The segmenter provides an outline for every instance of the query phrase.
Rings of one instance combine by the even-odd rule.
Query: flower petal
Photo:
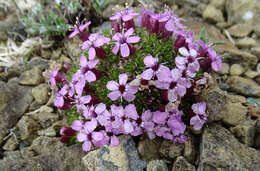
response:
[[[139,36],[129,36],[131,37],[127,37],[126,42],[129,43],[135,43],[139,42],[140,38]]]
[[[185,47],[181,47],[179,50],[179,53],[183,56],[188,57],[186,56],[190,56],[190,54],[186,48]]]
[[[88,52],[89,54],[88,58],[89,56],[89,60],[93,60],[95,58],[96,54],[96,50],[92,47],[91,47]]]
[[[125,72],[124,74],[120,74],[119,77],[119,84],[122,85],[126,85],[128,78],[128,76]]]
[[[116,55],[118,53],[120,45],[119,43],[116,43],[112,50],[112,52]]]
[[[73,32],[70,33],[69,38],[73,38],[75,36],[79,33],[78,29],[75,28]]]
[[[134,131],[134,128],[132,124],[129,120],[126,120],[123,125],[124,131],[128,134]]]
[[[130,55],[130,51],[129,46],[125,43],[123,44],[121,44],[120,47],[120,52],[122,57],[128,57]]]
[[[167,21],[165,25],[166,30],[171,32],[175,30],[175,24],[173,20],[174,19],[171,19]]]
[[[113,81],[109,81],[106,85],[107,89],[112,91],[117,90],[118,90],[119,84],[117,82],[112,80]]]
[[[144,63],[146,66],[147,67],[153,67],[156,63],[156,59],[151,56],[146,56],[144,59]]]
[[[90,121],[85,122],[84,127],[84,128],[87,133],[91,133],[92,132],[96,129],[97,125],[97,120],[93,119]]]
[[[87,139],[87,135],[85,133],[79,132],[77,135],[77,140],[80,142],[82,142],[86,140]]]
[[[80,59],[80,65],[81,67],[85,67],[87,64],[87,60],[85,56],[81,56]]]
[[[131,28],[127,30],[124,34],[125,37],[127,37],[133,34],[134,32],[134,28]]]
[[[136,110],[136,109],[135,105],[131,104],[130,104],[126,106],[125,109],[125,115],[129,118],[136,120],[137,120],[139,116]]]
[[[115,146],[119,145],[119,141],[117,137],[114,135],[112,136],[111,136],[110,140],[110,144],[111,146]]]
[[[85,141],[82,145],[83,151],[87,152],[91,150],[91,142],[89,141]]]
[[[96,81],[96,76],[92,71],[88,71],[85,75],[86,76],[86,80],[90,83],[91,82]]]
[[[121,95],[121,92],[119,91],[114,91],[110,92],[107,96],[108,97],[113,101],[117,100]]]
[[[129,102],[133,101],[135,99],[135,95],[134,95],[130,93],[125,93],[123,96],[124,99]]]
[[[141,77],[145,80],[151,80],[152,76],[153,77],[155,72],[151,69],[148,69],[144,71],[141,75]]]
[[[77,120],[75,120],[74,122],[73,120],[72,126],[71,126],[73,130],[78,131],[80,131],[82,129],[83,125],[81,121]]]
[[[103,139],[104,137],[103,133],[99,132],[94,132],[92,133],[92,137],[95,141],[99,141]]]
[[[97,114],[100,114],[106,110],[106,105],[104,103],[100,103],[96,106],[95,111]]]

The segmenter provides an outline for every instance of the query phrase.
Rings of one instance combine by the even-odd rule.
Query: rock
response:
[[[230,73],[229,72],[229,68],[230,70],[229,64],[225,63],[222,63],[222,69],[219,71],[217,72],[223,75]]]
[[[40,125],[35,121],[31,118],[27,116],[23,116],[19,121],[17,124],[17,127],[19,131],[18,130],[20,137],[20,139],[23,141],[29,141],[29,142],[33,140],[36,136],[38,134],[36,134],[39,129],[40,129]]]
[[[223,10],[224,10],[225,6],[226,0],[212,0],[210,1],[210,5],[211,5],[218,9]]]
[[[163,160],[153,160],[149,162],[146,169],[148,171],[168,171],[168,168],[166,164]]]
[[[260,59],[260,47],[255,47],[251,48],[251,50],[252,54],[258,56]]]
[[[142,160],[149,161],[157,159],[159,159],[159,149],[162,141],[161,140],[156,138],[151,140],[147,137],[145,137],[145,138],[139,141],[137,148],[139,153]]]
[[[8,151],[12,151],[16,150],[19,144],[18,143],[13,136],[7,140],[3,147],[3,149]]]
[[[19,77],[21,73],[23,73],[25,68],[22,66],[16,67],[18,66],[12,66],[8,68],[6,68],[6,69],[7,72],[6,77],[8,80],[15,77]]]
[[[184,151],[183,155],[187,160],[188,161],[191,163],[194,163],[196,158],[196,151],[198,151],[197,147],[196,149],[195,141],[195,137],[191,134],[189,132],[188,136],[188,140],[184,143]]]
[[[197,171],[210,171],[215,170],[222,171],[226,170],[243,171],[260,170],[260,153],[256,150],[252,148],[246,146],[238,141],[228,130],[221,126],[216,124],[212,124],[207,128],[205,128],[202,137],[200,144],[200,162]]]
[[[230,129],[233,134],[243,143],[248,146],[253,147],[254,143],[255,131],[255,121],[251,120],[247,120],[243,122],[235,127],[234,127]]]
[[[248,103],[256,107],[256,106],[260,107],[260,99],[255,98],[251,97],[248,97],[247,99],[247,103]]]
[[[258,148],[260,148],[260,135],[256,135],[255,138],[254,142],[255,140],[254,144],[255,142],[255,147]]]
[[[70,58],[74,59],[78,58],[81,54],[82,52],[80,47],[82,43],[80,39],[77,37],[72,38],[74,39],[67,39],[64,43],[64,48],[65,54],[69,56]]]
[[[226,104],[228,99],[227,96],[224,91],[221,90],[217,87],[211,87],[203,91],[202,92],[198,99],[198,101],[205,101],[207,104],[207,110],[209,114],[208,117],[208,122],[218,121],[222,119],[221,113],[223,110]]]
[[[56,132],[53,127],[49,127],[49,128],[42,130],[40,130],[36,133],[40,136],[44,136],[55,137],[56,136]]]
[[[244,37],[246,38],[240,39],[236,42],[236,46],[240,48],[246,48],[255,47],[257,45],[256,41],[252,38]]]
[[[242,105],[243,104],[237,103],[228,103],[225,105],[225,109],[222,111],[221,116],[222,114],[222,119],[224,123],[230,126],[234,126],[238,125],[241,121],[245,119],[247,112],[247,108]]]
[[[251,1],[245,0],[227,0],[226,3],[226,8],[228,22],[231,24],[247,22],[259,23],[259,9],[260,9],[258,0],[249,0]]]
[[[48,91],[49,93],[49,85],[47,84],[41,84],[37,86],[32,89],[32,94],[36,102],[41,105],[46,104],[48,102],[49,98]]]
[[[226,51],[230,56],[227,56],[226,59],[228,61],[231,63],[239,63],[243,66],[245,67],[252,66],[253,66],[253,67],[257,65],[258,59],[255,55],[253,55],[250,53],[244,51],[233,49],[227,48]]]
[[[159,151],[161,155],[162,156],[168,158],[176,159],[175,158],[182,155],[183,153],[184,148],[184,144],[176,144],[178,143],[174,144],[172,141],[166,140],[165,139],[162,143],[160,148]]]
[[[173,165],[172,171],[196,171],[196,168],[187,161],[186,161],[184,157],[181,156],[177,158]]]
[[[18,84],[18,79],[12,79],[7,83],[0,81],[0,96],[1,94],[0,103],[0,145],[2,142],[4,137],[8,134],[9,130],[10,129],[15,126],[15,125],[19,119],[28,108],[33,99],[32,95],[31,94],[31,89],[30,87],[22,86]]]
[[[254,31],[257,36],[260,37],[260,24],[256,24],[254,27]]]
[[[41,57],[45,59],[50,59],[52,56],[52,51],[48,49],[41,49]]]
[[[251,79],[253,79],[258,76],[260,75],[260,73],[256,71],[253,71],[249,69],[249,71],[248,69],[245,73],[245,76]]]
[[[210,21],[216,23],[225,21],[224,20],[224,18],[222,13],[221,10],[217,9],[212,5],[208,5],[204,11],[203,14],[203,18]]]
[[[0,21],[0,41],[6,41],[9,37],[8,31],[14,30],[14,27],[18,25],[19,21],[17,15],[16,16],[13,12],[13,15],[8,15],[8,16],[4,21]]]
[[[35,67],[33,69],[26,71],[23,73],[22,74],[19,79],[20,79],[19,82],[22,85],[36,85],[40,84],[43,80],[42,73],[40,69]]]
[[[41,70],[48,69],[49,65],[48,67],[49,61],[40,57],[34,57],[25,65],[30,69],[31,69],[37,66],[37,68],[39,68]]]
[[[247,101],[245,97],[240,95],[231,94],[227,94],[227,101],[231,102],[232,103],[236,103],[245,104]]]
[[[121,136],[120,139],[120,143],[119,145],[114,147],[110,146],[104,146],[96,150],[88,152],[87,154],[82,160],[86,168],[90,171],[105,171],[103,170],[109,171],[120,170],[118,171],[125,170],[142,171],[146,166],[146,162],[140,160],[133,140],[130,136]]]
[[[58,138],[40,137],[34,140],[32,145],[24,150],[18,151],[12,151],[15,153],[10,156],[5,156],[0,162],[0,170],[11,171],[11,170],[32,171],[55,170],[60,171],[67,170],[84,171],[86,170],[83,165],[82,161],[80,159],[85,155],[82,150],[80,145],[73,145],[68,147],[63,144],[59,142]]]
[[[260,86],[254,81],[250,79],[237,76],[233,76],[229,78],[228,81],[227,81],[230,86],[231,90],[235,92],[239,93],[246,96],[251,96],[260,97]]]
[[[42,128],[48,128],[50,126],[59,119],[59,115],[56,113],[52,113],[43,111],[39,113],[31,116],[33,117],[33,118],[39,122]]]
[[[233,64],[230,69],[230,75],[237,76],[238,76],[244,73],[244,68],[239,64]]]
[[[253,31],[253,29],[251,25],[250,24],[242,23],[238,23],[240,24],[236,24],[232,26],[228,29],[228,31],[232,37],[233,36],[236,37],[241,38],[246,36]]]
[[[39,109],[41,107],[40,103],[39,105],[36,101],[34,101],[30,104],[29,111],[29,112]]]

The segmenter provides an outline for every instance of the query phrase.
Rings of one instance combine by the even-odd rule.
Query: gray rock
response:
[[[28,171],[41,171],[50,170],[61,171],[68,170],[85,171],[86,169],[80,159],[85,155],[82,150],[80,145],[75,145],[67,147],[63,144],[59,142],[58,138],[40,137],[34,140],[32,145],[28,148],[24,149],[20,151],[14,151],[12,155],[5,156],[0,162],[0,170],[11,171],[15,170]]]
[[[9,35],[8,36],[8,31],[13,31],[15,26],[18,26],[16,25],[20,22],[19,21],[16,15],[14,13],[13,15],[9,15],[4,21],[0,21],[0,41],[6,41],[8,39]]]
[[[34,120],[28,116],[24,116],[18,121],[17,126],[18,130],[19,130],[18,132],[20,136],[19,136],[22,141],[26,141],[30,142],[31,141],[35,138],[37,134],[36,134],[39,129],[40,129],[40,125]]]
[[[256,71],[254,71],[250,69],[248,70],[244,73],[245,76],[251,79],[253,79],[258,76],[260,75],[260,73]]]
[[[252,55],[253,54],[257,56],[260,57],[260,47],[255,47],[251,48]]]
[[[120,139],[120,143],[119,145],[114,147],[110,146],[104,146],[96,150],[88,152],[88,153],[82,160],[86,168],[90,171],[115,171],[113,170],[123,171],[127,170],[132,171],[142,171],[146,166],[146,162],[140,160],[133,140],[130,136],[121,136]]]
[[[253,31],[253,27],[249,24],[239,23],[240,24],[236,24],[232,26],[228,29],[228,31],[230,34],[232,36],[241,38],[246,36]]]
[[[235,127],[234,127],[230,129],[233,134],[243,143],[248,146],[249,146],[253,147],[254,143],[255,131],[255,121],[251,120],[247,120],[243,122]]]
[[[162,140],[156,138],[151,140],[147,137],[143,138],[145,139],[139,141],[137,148],[141,158],[142,159],[146,161],[150,161],[152,160],[159,159],[159,149],[161,145],[162,141]]]
[[[226,9],[228,21],[230,24],[247,22],[251,22],[258,23],[259,21],[259,13],[260,5],[259,7],[260,2],[257,0],[249,0],[251,1],[245,0],[227,0],[226,3]]]
[[[25,65],[30,69],[31,69],[37,66],[37,68],[39,68],[41,70],[48,69],[48,67],[49,61],[40,57],[34,57]]]
[[[160,148],[159,151],[161,155],[162,156],[166,158],[170,158],[175,159],[177,157],[182,155],[184,150],[184,144],[176,144],[178,143],[174,144],[172,141],[166,140],[165,139],[162,143]]]
[[[260,37],[260,24],[259,23],[254,26],[254,31],[257,36]]]
[[[20,79],[19,82],[21,85],[37,85],[41,83],[42,81],[43,83],[43,80],[42,73],[40,69],[36,67],[33,68],[33,69],[26,71],[23,73],[22,74],[19,78]]]
[[[230,73],[229,72],[229,68],[230,70],[229,64],[225,63],[222,63],[222,69],[219,71],[217,72],[223,75]]]
[[[11,151],[16,150],[19,144],[14,137],[13,135],[12,137],[7,140],[3,147],[4,150]]]
[[[146,170],[149,171],[168,171],[168,168],[166,164],[163,160],[152,160],[154,161],[150,161],[147,166]]]
[[[240,103],[230,103],[228,102],[225,106],[221,113],[222,119],[224,123],[230,126],[235,126],[239,124],[239,123],[245,119],[247,112],[247,108]]]
[[[17,79],[13,79],[6,83],[0,81],[0,92],[1,96],[0,101],[0,143],[2,143],[3,139],[7,134],[8,133],[10,128],[12,128],[16,124],[19,119],[28,108],[33,99],[33,98],[31,94],[31,88],[29,87],[24,86],[20,86]]]
[[[184,157],[181,156],[177,158],[173,165],[172,171],[196,171],[196,170],[195,166],[191,165],[188,161],[186,161]]]
[[[241,75],[241,73],[242,75],[244,71],[245,71],[243,67],[239,64],[233,64],[230,69],[230,75],[237,76]]]
[[[77,37],[76,37],[72,39],[67,39],[64,43],[64,53],[73,59],[76,58],[78,58],[81,54],[82,52],[80,47],[82,43],[80,39]]]
[[[223,10],[224,10],[225,6],[226,0],[212,0],[210,1],[210,5],[211,5],[218,9]]]
[[[249,48],[257,46],[257,44],[256,40],[252,39],[254,38],[245,37],[245,38],[237,40],[237,42],[235,43],[237,47],[242,48]]]
[[[208,5],[204,11],[203,14],[203,18],[207,20],[209,20],[215,23],[220,22],[224,22],[224,18],[222,13],[221,10],[217,9],[212,5]]]
[[[195,143],[195,138],[190,132],[188,135],[188,139],[184,144],[184,151],[183,155],[187,160],[187,161],[191,163],[195,163],[196,155],[196,151],[198,151],[197,147]]]
[[[241,64],[243,67],[247,67],[250,66],[255,67],[257,65],[258,59],[255,55],[252,55],[252,54],[245,51],[242,51],[240,50],[227,48],[226,51],[229,55],[230,56],[226,56],[228,57],[225,59],[231,63],[237,63]]]
[[[49,98],[48,91],[49,93],[49,85],[47,84],[41,84],[37,86],[32,89],[32,94],[36,102],[41,105],[46,104],[48,102]]]
[[[228,130],[219,125],[211,124],[208,128],[204,129],[200,145],[200,162],[197,171],[210,171],[214,170],[223,171],[245,171],[260,170],[260,155],[259,151],[241,144]]]
[[[37,114],[32,115],[33,118],[39,122],[42,128],[47,128],[52,125],[52,124],[58,120],[59,120],[59,115],[57,113],[53,113],[42,111],[44,112],[41,112]]]
[[[251,96],[260,97],[260,86],[254,81],[250,79],[237,76],[233,76],[229,78],[228,81],[227,81],[230,86],[231,90],[235,92],[239,93],[246,96]]]

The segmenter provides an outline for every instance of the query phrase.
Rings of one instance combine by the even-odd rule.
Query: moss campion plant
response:
[[[200,130],[207,120],[206,102],[195,102],[195,97],[213,81],[209,72],[221,70],[222,64],[221,57],[217,55],[212,46],[200,40],[196,41],[193,38],[193,33],[188,31],[181,23],[181,19],[176,16],[173,11],[167,10],[163,13],[157,13],[147,10],[143,10],[139,13],[129,9],[117,13],[110,18],[114,35],[93,33],[86,31],[91,22],[84,23],[77,25],[69,36],[71,38],[78,35],[83,42],[81,47],[84,55],[80,57],[79,66],[71,68],[67,63],[59,73],[59,66],[53,70],[50,77],[50,84],[57,94],[54,104],[58,109],[72,111],[69,116],[73,118],[71,127],[64,127],[60,130],[61,142],[68,143],[72,137],[76,137],[77,141],[82,143],[83,151],[90,151],[92,146],[100,147],[106,144],[114,146],[119,145],[118,135],[125,134],[136,136],[147,134],[151,139],[157,136],[170,140],[175,143],[184,143],[187,139],[185,132],[188,126],[195,130]]]

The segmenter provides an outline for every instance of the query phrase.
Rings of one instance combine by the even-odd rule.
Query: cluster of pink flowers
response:
[[[110,18],[114,34],[111,39],[97,33],[90,34],[86,29],[91,22],[84,23],[76,27],[69,37],[71,38],[78,35],[83,42],[81,49],[86,51],[88,55],[80,57],[80,67],[70,81],[66,78],[65,74],[59,73],[59,67],[53,69],[50,78],[51,88],[55,89],[56,93],[56,97],[54,105],[61,110],[69,110],[75,106],[80,117],[73,122],[71,127],[63,127],[60,131],[61,136],[60,140],[65,143],[69,142],[70,138],[76,135],[78,141],[83,143],[82,147],[84,151],[89,151],[92,145],[98,147],[108,144],[114,146],[119,144],[118,135],[127,134],[134,136],[138,136],[146,133],[151,139],[157,136],[179,143],[184,143],[187,139],[185,132],[188,124],[195,130],[200,130],[207,120],[206,105],[205,101],[192,104],[188,114],[189,122],[185,124],[182,119],[184,114],[179,108],[181,101],[184,97],[188,98],[198,94],[209,85],[212,80],[211,76],[207,73],[210,69],[217,71],[221,69],[222,63],[221,57],[217,55],[212,47],[201,41],[195,41],[193,38],[193,33],[186,30],[181,23],[181,19],[174,15],[173,11],[167,10],[163,13],[158,14],[148,10],[142,10],[140,14],[129,9],[117,13]],[[101,76],[100,72],[96,67],[108,52],[105,51],[103,47],[108,44],[115,44],[111,50],[116,56],[120,50],[120,55],[123,59],[128,57],[135,52],[134,44],[141,43],[141,38],[134,34],[136,16],[138,16],[137,20],[141,26],[146,28],[150,34],[157,34],[159,38],[163,37],[176,39],[172,46],[176,49],[177,56],[172,58],[175,62],[175,66],[170,68],[159,62],[158,57],[148,56],[144,56],[143,62],[146,68],[142,73],[133,80],[129,80],[127,73],[120,73],[118,81],[112,80],[107,82],[106,87],[110,92],[106,95],[111,101],[115,101],[119,99],[127,101],[129,104],[125,106],[119,105],[114,105],[108,106],[100,101],[89,89],[89,84],[98,80]],[[138,92],[151,87],[152,86],[160,90],[164,99],[168,103],[156,111],[146,109],[139,114],[133,102]],[[196,75],[201,69],[204,76],[196,77]],[[70,66],[67,63],[64,67],[65,71],[68,71]]]

